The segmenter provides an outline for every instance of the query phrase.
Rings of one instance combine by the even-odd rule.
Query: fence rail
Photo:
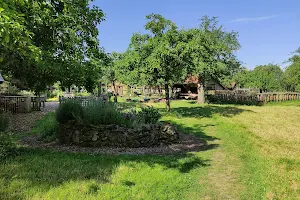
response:
[[[31,97],[19,96],[0,96],[0,109],[1,109],[6,112],[19,113],[26,113],[31,111]]]
[[[82,106],[86,106],[92,102],[92,101],[96,101],[101,100],[104,102],[107,102],[108,101],[108,97],[106,95],[102,95],[101,97],[90,96],[90,97],[72,96],[65,97],[59,96],[59,103],[62,103],[70,99],[74,100],[78,100],[81,104]]]
[[[270,102],[277,102],[295,100],[300,100],[300,93],[287,93],[289,92],[283,93],[240,93],[221,91],[223,92],[218,92],[213,95],[209,95],[210,97],[213,101],[238,103],[253,104],[264,104]]]

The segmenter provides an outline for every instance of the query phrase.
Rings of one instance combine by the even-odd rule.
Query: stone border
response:
[[[99,125],[95,126],[91,125],[81,124],[75,121],[68,121],[70,122],[60,124],[59,137],[59,141],[64,144],[70,145],[74,145],[84,147],[107,147],[130,148],[134,148],[149,147],[160,146],[164,144],[171,144],[179,142],[179,134],[176,128],[170,124],[166,123],[162,124],[142,124],[136,127],[128,127],[117,125]]]
[[[187,134],[180,133],[180,138],[177,144],[161,145],[156,147],[142,148],[122,148],[100,147],[87,147],[73,146],[61,144],[58,141],[50,143],[45,143],[39,140],[39,136],[37,135],[24,137],[21,141],[21,143],[24,147],[36,149],[41,149],[52,150],[60,152],[82,153],[97,154],[120,155],[171,155],[182,154],[190,152],[197,152],[203,150],[211,148],[206,143],[206,142],[195,136]]]

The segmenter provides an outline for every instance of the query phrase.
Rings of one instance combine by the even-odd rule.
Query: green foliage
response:
[[[61,81],[62,85],[68,87],[73,84],[80,86],[84,86],[89,90],[93,87],[99,72],[99,64],[103,54],[99,48],[98,33],[97,25],[104,20],[104,13],[98,7],[89,5],[91,1],[85,0],[67,0],[47,1],[49,0],[29,1],[21,0],[15,1],[5,0],[0,2],[0,25],[1,29],[0,34],[0,48],[1,52],[0,59],[0,70],[8,74],[21,81],[23,85],[39,93],[45,90],[47,86],[52,84],[57,81]]]
[[[156,109],[152,106],[148,106],[146,107],[142,107],[140,112],[138,112],[138,115],[139,119],[142,123],[149,124],[154,124],[158,122],[158,121],[162,116],[157,109]]]
[[[75,120],[79,123],[82,123],[90,125],[96,125],[101,124],[105,125],[114,124],[129,126],[134,125],[134,118],[128,118],[115,104],[111,103],[103,103],[102,101],[94,100],[88,100],[87,104],[83,107],[80,101],[75,99],[70,99],[62,103],[61,103],[56,112],[56,118],[59,123],[64,123],[70,120]]]
[[[121,76],[128,84],[133,85],[164,86],[167,107],[168,111],[170,109],[169,96],[169,87],[173,84],[181,81],[186,77],[187,53],[185,31],[179,30],[175,24],[169,20],[158,14],[151,14],[146,16],[148,21],[145,26],[147,34],[139,34],[137,33],[133,34],[128,50],[123,54],[122,61],[117,63],[121,72]]]
[[[240,45],[237,38],[238,36],[237,32],[227,32],[223,27],[219,25],[216,17],[209,18],[207,15],[201,18],[201,23],[198,29],[191,29],[189,32],[191,38],[188,44],[190,48],[190,55],[189,57],[191,65],[189,65],[189,73],[197,77],[198,77],[198,103],[204,103],[204,85],[206,81],[212,78],[219,79],[225,76],[230,76],[236,71],[240,69],[240,63],[237,61],[235,52],[240,48]]]
[[[240,87],[251,88],[256,88],[261,90],[262,91],[275,91],[273,92],[279,91],[283,91],[284,89],[284,74],[279,65],[269,64],[268,65],[264,65],[255,67],[254,70],[249,71],[245,70],[236,75],[237,82],[239,83]]]
[[[87,106],[84,107],[84,113],[83,122],[86,124],[98,125],[99,124],[107,125],[114,124],[129,126],[133,125],[133,119],[124,117],[123,113],[119,110],[118,109],[115,104],[111,103],[104,103],[101,101],[90,101]]]
[[[70,120],[82,120],[84,115],[84,110],[82,106],[80,100],[68,99],[66,101],[61,103],[56,111],[56,118],[59,123],[64,123]]]
[[[290,63],[291,63],[287,68],[285,72],[285,78],[286,88],[288,91],[299,92],[300,92],[300,47],[295,53],[292,58],[289,59]]]
[[[42,140],[47,142],[52,141],[54,141],[57,137],[58,135],[59,125],[56,119],[56,116],[54,112],[50,112],[52,113],[47,113],[43,118],[36,123],[32,131],[32,133],[40,135]]]

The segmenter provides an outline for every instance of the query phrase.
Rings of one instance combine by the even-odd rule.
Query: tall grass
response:
[[[53,112],[49,113],[47,113],[41,120],[37,121],[32,131],[33,134],[40,134],[42,140],[47,142],[52,141],[53,141],[57,138],[59,127],[59,125],[55,117],[55,113]]]

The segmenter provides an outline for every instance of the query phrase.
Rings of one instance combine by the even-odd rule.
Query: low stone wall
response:
[[[144,147],[148,147],[157,146],[163,144],[168,144],[175,143],[179,140],[179,135],[175,128],[169,124],[160,125],[156,124],[150,125],[143,125],[138,128],[132,128],[124,127],[116,125],[101,125],[95,126],[81,125],[73,121],[69,121],[68,123],[60,125],[60,142],[66,144],[76,145],[86,147],[127,147],[131,148]]]

